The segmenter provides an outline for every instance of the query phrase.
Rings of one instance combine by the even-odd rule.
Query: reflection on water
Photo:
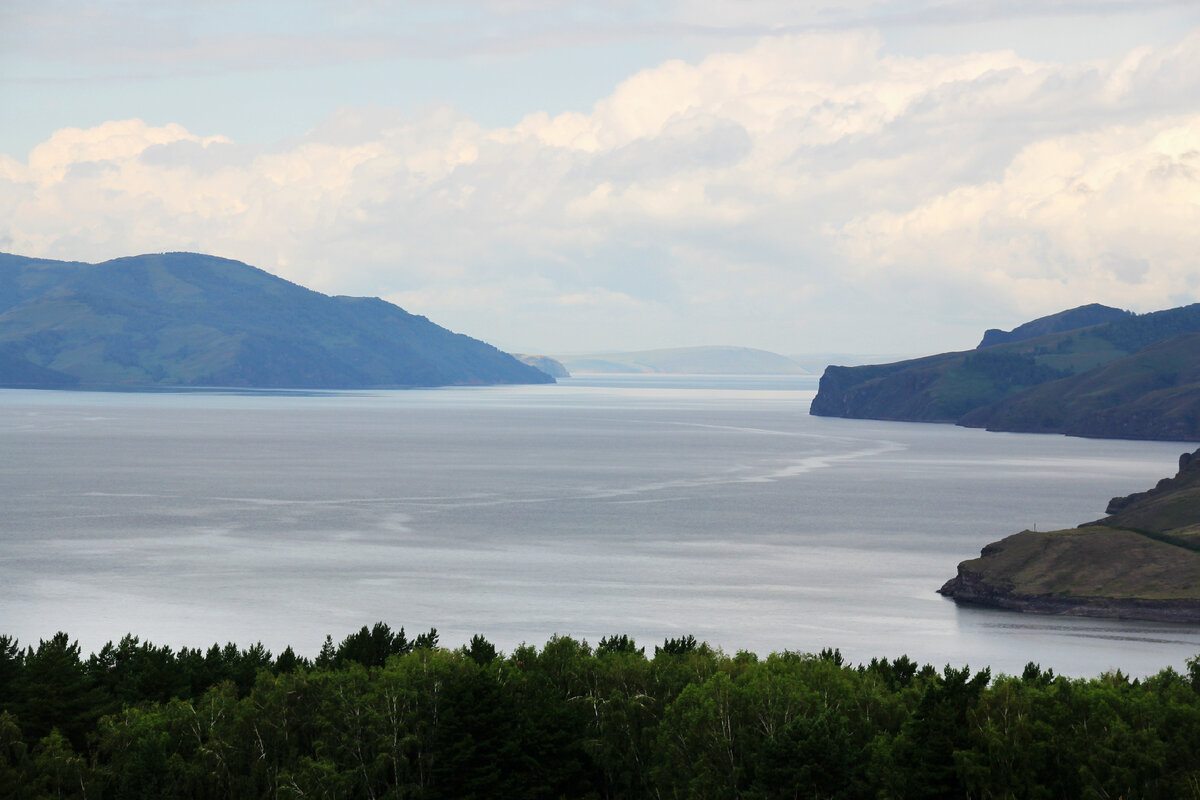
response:
[[[807,416],[815,378],[600,377],[545,386],[332,393],[100,393],[7,391],[0,393],[0,487],[7,506],[0,524],[0,605],[4,630],[29,643],[64,628],[91,650],[130,631],[157,642],[194,646],[229,640],[315,652],[327,633],[339,636],[379,619],[414,630],[436,626],[451,646],[481,632],[505,649],[560,633],[590,639],[625,632],[647,645],[688,632],[731,651],[840,648],[853,661],[905,653],[918,660],[1019,672],[1029,660],[1066,674],[1149,673],[1200,653],[1200,628],[1064,617],[1031,617],[957,606],[934,591],[987,542],[1024,528],[1066,527],[1101,516],[1109,497],[1148,487],[1174,470],[1182,445],[988,433],[945,426],[825,419]]]

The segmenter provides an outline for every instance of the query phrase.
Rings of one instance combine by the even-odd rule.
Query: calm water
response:
[[[730,651],[839,648],[853,661],[905,653],[922,662],[964,664],[1017,673],[1030,659],[1067,674],[1092,675],[1113,667],[1143,675],[1200,653],[1198,627],[1019,615],[958,607],[934,591],[987,542],[1025,528],[1065,527],[1102,516],[1108,497],[1146,488],[1173,471],[1187,444],[1097,441],[1051,436],[995,434],[946,426],[810,418],[814,379],[627,378],[569,379],[556,386],[310,394],[0,392],[0,628],[29,645],[61,628],[79,638],[87,652],[130,631],[161,644],[200,646],[228,640],[314,654],[327,633],[340,636],[380,619],[413,632],[436,626],[449,646],[481,633],[506,650],[523,641],[540,645],[555,632],[595,641],[607,633],[628,633],[647,646],[688,632]]]

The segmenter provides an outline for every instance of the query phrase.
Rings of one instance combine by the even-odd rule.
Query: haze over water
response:
[[[413,633],[436,626],[448,647],[481,633],[506,651],[522,641],[541,646],[555,632],[595,642],[605,634],[628,633],[650,650],[665,637],[692,634],[730,652],[839,649],[853,662],[905,653],[920,662],[965,664],[1016,673],[1030,660],[1071,675],[1093,675],[1112,667],[1143,675],[1200,653],[1200,627],[1023,615],[960,607],[934,593],[962,561],[993,540],[1025,528],[1058,529],[1102,516],[1109,497],[1145,489],[1174,472],[1187,444],[1085,440],[1055,436],[996,434],[948,426],[814,418],[807,414],[816,379],[635,377],[571,378],[557,385],[316,394],[0,392],[0,490],[7,506],[0,522],[0,630],[30,644],[65,629],[89,651],[130,632],[160,644],[203,646],[228,640],[314,654],[328,632],[336,639],[378,619]]]

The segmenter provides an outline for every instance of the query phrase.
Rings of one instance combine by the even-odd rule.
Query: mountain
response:
[[[787,358],[811,374],[822,374],[828,365],[835,364],[846,366],[853,366],[893,362],[914,357],[913,353],[868,354],[860,353],[817,353],[786,354]]]
[[[723,346],[695,347],[557,357],[571,373],[644,373],[726,375],[807,374],[807,370],[786,357],[767,351],[750,348]]]
[[[525,354],[518,354],[514,353],[513,356],[523,363],[527,364],[536,368],[556,379],[570,377],[570,373],[562,363],[551,357],[543,355]]]
[[[1096,437],[1183,440],[1200,440],[1200,339],[1200,304],[1141,315],[1121,313],[1105,323],[1049,333],[968,351],[943,354],[882,365],[826,368],[810,410],[815,415],[916,421],[949,422],[992,430],[1053,432]],[[1057,328],[1071,320],[1089,322],[1091,313],[1077,313],[1106,307],[1086,306],[1049,318]]]
[[[1200,440],[1200,333],[1179,335],[1151,345],[1130,356],[1067,378],[1046,383],[986,407],[968,413],[959,420],[960,425],[1012,432],[1052,432],[1091,437],[1187,441]]]
[[[1035,338],[1049,334],[1078,329],[1104,323],[1130,315],[1131,312],[1093,303],[1037,319],[1019,326],[1008,332],[996,329],[987,329],[977,349]]]
[[[98,264],[53,261],[0,254],[0,386],[135,388],[153,386],[226,386],[272,388],[350,388],[553,382],[552,378],[485,343],[452,332],[377,298],[331,297],[304,288],[237,261],[193,253],[168,253],[116,259]]]
[[[957,575],[938,591],[958,602],[1032,612],[1200,623],[1200,450],[1182,455],[1177,476],[1163,480],[1152,490],[1110,500],[1107,517],[1069,530],[1049,532],[1024,531],[984,547],[979,558],[960,563]]]

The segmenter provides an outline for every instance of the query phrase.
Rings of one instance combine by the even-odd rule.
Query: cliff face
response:
[[[1089,525],[1107,525],[1115,527],[1130,527],[1162,533],[1200,522],[1200,500],[1196,497],[1200,490],[1200,449],[1194,452],[1181,454],[1177,475],[1159,481],[1154,488],[1141,492],[1112,498],[1105,510],[1108,516]]]
[[[1178,475],[1164,480],[1151,490],[1111,500],[1107,517],[1066,531],[1018,533],[984,547],[979,558],[960,563],[957,574],[938,591],[960,602],[1035,613],[1063,614],[1200,623],[1200,450],[1182,455]]]
[[[1200,600],[1087,597],[1067,597],[1048,595],[1026,595],[1010,591],[999,591],[968,574],[955,577],[938,591],[960,603],[1026,613],[1195,624],[1200,623]]]
[[[810,407],[810,414],[821,416],[916,421],[950,422],[959,416],[938,397],[935,386],[943,372],[954,367],[963,354],[954,353],[889,364],[848,367],[828,366],[820,379],[818,391]]]
[[[1100,596],[1082,596],[1078,597],[1043,594],[1024,594],[1010,590],[997,589],[980,576],[960,567],[960,573],[939,589],[940,593],[960,603],[1026,613],[1196,624],[1200,622],[1200,600],[1188,599],[1170,599],[1116,598]]]

